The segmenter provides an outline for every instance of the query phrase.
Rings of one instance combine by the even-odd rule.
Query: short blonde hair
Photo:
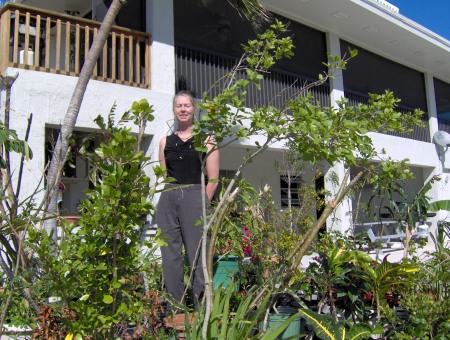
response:
[[[195,99],[191,93],[187,91],[180,91],[174,96],[173,103],[173,109],[175,109],[177,99],[182,96],[187,97],[190,101],[193,107],[195,108],[197,107],[196,104]]]

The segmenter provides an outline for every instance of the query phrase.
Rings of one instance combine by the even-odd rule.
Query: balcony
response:
[[[188,46],[176,45],[175,50],[176,68],[177,90],[189,90],[197,97],[201,97],[205,91],[209,91],[209,95],[213,96],[218,94],[220,88],[214,86],[218,80],[223,78],[235,66],[237,59],[232,57]],[[257,89],[256,86],[250,86],[246,98],[246,107],[274,105],[276,107],[282,107],[290,99],[297,94],[305,84],[312,83],[314,80],[284,71],[272,69],[265,75],[264,79],[261,83],[261,90]],[[330,94],[329,85],[326,83],[319,86],[311,88],[308,92],[314,97],[315,101],[324,106],[330,106]],[[244,76],[244,73],[237,73],[237,78]]]
[[[93,41],[98,32],[100,26],[99,22],[16,4],[8,3],[0,12],[0,73],[2,73],[9,67],[73,76],[78,76]],[[150,88],[150,52],[151,38],[149,34],[115,26],[114,25],[95,67],[92,79],[131,86],[145,88]]]
[[[428,113],[424,112],[421,118],[422,122],[424,123],[424,127],[414,126],[412,132],[408,133],[390,132],[382,132],[389,135],[421,141],[427,142],[431,141],[429,129],[429,120]],[[349,90],[345,90],[345,96],[348,100],[349,105],[368,104],[369,96],[365,94],[359,93]],[[397,105],[396,111],[402,113],[412,112],[415,109],[401,105]]]
[[[438,114],[438,130],[441,130],[450,133],[450,120],[446,119],[440,119]]]

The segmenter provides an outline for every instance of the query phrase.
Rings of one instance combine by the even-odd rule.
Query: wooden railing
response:
[[[8,67],[13,67],[66,75],[78,76],[93,41],[98,32],[100,26],[99,22],[16,4],[8,3],[0,12],[0,74]],[[114,25],[94,70],[93,79],[145,88],[150,87],[150,34],[134,31]]]

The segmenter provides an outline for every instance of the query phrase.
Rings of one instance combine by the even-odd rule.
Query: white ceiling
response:
[[[79,16],[84,16],[91,11],[92,7],[93,0],[15,0],[15,2],[26,5],[40,8],[53,11],[62,13],[66,13],[65,10],[79,12]]]
[[[401,15],[402,8],[398,14],[376,4],[376,0],[262,0],[267,8],[287,17],[326,32],[333,32],[349,42],[402,64],[423,72],[429,72],[443,81],[450,82],[450,41],[443,38]]]

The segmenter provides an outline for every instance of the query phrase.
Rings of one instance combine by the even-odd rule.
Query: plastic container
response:
[[[215,290],[220,287],[225,288],[233,284],[235,284],[234,279],[235,274],[239,271],[240,266],[242,259],[237,256],[230,256],[225,257],[221,258],[216,261],[215,262],[213,276],[213,285]],[[236,284],[236,292],[239,288]]]

